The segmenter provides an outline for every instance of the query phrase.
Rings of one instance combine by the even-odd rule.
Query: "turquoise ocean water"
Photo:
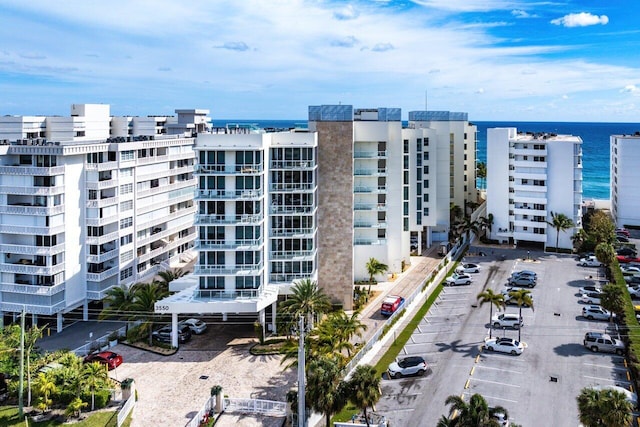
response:
[[[640,130],[640,123],[594,123],[578,122],[574,123],[566,122],[489,122],[473,121],[478,129],[477,159],[486,163],[486,129],[496,127],[516,127],[518,131],[543,132],[562,134],[568,134],[578,136],[583,140],[583,198],[588,199],[609,199],[609,136],[616,134],[632,134]],[[215,126],[223,126],[227,123],[255,124],[262,128],[283,128],[287,129],[306,122],[303,118],[302,120],[230,120],[214,121]]]

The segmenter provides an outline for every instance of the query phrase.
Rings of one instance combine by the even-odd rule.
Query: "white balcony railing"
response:
[[[43,296],[50,296],[64,291],[66,287],[66,283],[63,283],[51,286],[41,285],[30,285],[7,283],[0,283],[0,291],[9,293],[24,294]]]
[[[232,275],[240,273],[251,275],[255,275],[260,273],[264,266],[262,262],[256,264],[234,265],[196,265],[194,268],[194,274],[207,275],[218,275],[223,274]]]
[[[23,264],[19,262],[15,263],[0,263],[0,272],[20,274],[39,275],[44,275],[49,276],[57,274],[62,272],[66,269],[64,263],[58,264],[54,266],[42,266],[27,264],[28,260],[20,260],[26,263]]]
[[[64,251],[64,245],[62,244],[50,247],[36,246],[27,245],[9,244],[0,244],[0,252],[8,254],[17,255],[38,255],[49,256],[61,253]]]

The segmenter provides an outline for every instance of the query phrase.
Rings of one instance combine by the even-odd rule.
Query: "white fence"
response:
[[[247,414],[255,414],[272,417],[285,417],[287,410],[287,403],[285,402],[256,399],[223,398],[223,412],[229,412]],[[212,395],[205,403],[202,409],[187,423],[185,427],[198,427],[203,420],[207,418],[212,413],[216,403],[216,397]]]
[[[117,426],[120,427],[122,426],[127,417],[134,407],[136,403],[135,392],[133,392],[127,400],[123,407],[118,411],[117,420]]]
[[[187,427],[199,427],[201,423],[205,417],[205,415],[211,413],[211,411],[215,406],[215,402],[216,396],[212,396],[207,399],[205,404],[201,410],[184,426]]]

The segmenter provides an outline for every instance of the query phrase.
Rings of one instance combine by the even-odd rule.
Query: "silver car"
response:
[[[615,314],[613,314],[608,311],[600,306],[596,305],[590,305],[582,308],[582,316],[590,320],[603,320],[608,321],[612,315],[615,319]]]

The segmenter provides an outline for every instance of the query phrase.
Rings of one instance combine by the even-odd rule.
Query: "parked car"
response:
[[[633,405],[633,409],[637,407],[638,401],[637,395],[626,388],[614,385],[596,385],[589,388],[599,391],[606,390],[610,390],[619,392],[623,394],[627,397],[627,401]]]
[[[90,354],[84,358],[83,362],[86,363],[98,362],[107,366],[108,370],[112,370],[114,369],[123,363],[123,357],[115,352],[109,351],[104,351],[96,353]]]
[[[616,234],[622,234],[626,236],[626,237],[630,237],[630,233],[628,230],[628,229],[620,227],[621,228],[616,228],[615,231]]]
[[[580,294],[593,293],[602,293],[602,288],[594,285],[587,285],[585,286],[580,288],[579,291]]]
[[[610,335],[598,332],[587,332],[583,340],[583,345],[594,352],[606,352],[615,353],[619,355],[623,355],[625,350],[625,345],[621,340],[613,338]]]
[[[636,257],[637,251],[634,249],[628,246],[624,246],[618,249],[617,248],[616,254],[622,256],[629,256]]]
[[[623,273],[640,273],[640,267],[638,267],[634,265],[628,265],[624,266],[621,266],[620,268]]]
[[[503,301],[505,305],[517,305],[517,302],[515,298],[513,298],[512,292],[518,290],[518,288],[512,287],[508,287],[501,291],[503,297]],[[532,294],[528,294],[532,302],[534,298]],[[522,307],[528,308],[530,306],[527,304],[523,304]]]
[[[626,236],[619,234],[616,235],[616,240],[619,242],[623,243],[627,243],[629,242],[629,238]]]
[[[634,257],[636,256],[631,256],[617,255],[616,258],[617,259],[619,263],[636,263],[640,262],[640,258]]]
[[[615,319],[615,313],[611,313],[607,310],[598,305],[590,305],[582,308],[582,316],[590,320],[603,320],[607,321],[611,318],[612,314]]]
[[[420,356],[410,356],[399,359],[388,366],[388,373],[391,378],[394,378],[411,375],[423,375],[427,370],[427,365],[425,359]]]
[[[487,338],[484,343],[484,347],[489,351],[494,351],[516,355],[520,355],[524,350],[524,344],[512,338]]]
[[[456,269],[456,272],[461,273],[479,273],[480,270],[480,266],[476,264],[470,263],[460,264]]]
[[[534,272],[529,270],[520,270],[522,271],[513,272],[510,278],[527,277],[532,278],[537,281],[537,273]]]
[[[388,295],[383,301],[381,305],[381,314],[384,316],[389,316],[395,312],[401,307],[402,307],[405,301],[403,297],[395,295]]]
[[[640,286],[629,286],[628,284],[627,289],[632,299],[640,299]]]
[[[584,258],[580,259],[579,264],[580,266],[585,267],[602,267],[602,263],[594,256],[590,256],[592,257]]]
[[[524,325],[522,317],[515,313],[505,313],[501,314],[497,314],[492,317],[492,326],[496,328],[509,328],[518,329]]]
[[[629,285],[635,285],[640,284],[640,276],[633,275],[631,276],[627,275],[629,276],[624,276],[624,279],[628,286]]]
[[[508,285],[510,286],[519,287],[523,287],[532,288],[536,286],[536,279],[535,279],[531,277],[523,276],[519,276],[517,277],[510,277],[508,281]]]
[[[471,276],[467,274],[458,273],[454,273],[454,274],[450,276],[445,280],[445,284],[449,286],[466,285],[470,285],[471,283]]]
[[[508,427],[510,426],[510,422],[505,413],[501,412],[493,412],[492,416],[490,417],[495,421],[496,421],[498,426],[503,427]],[[491,407],[490,410],[491,412]]]
[[[593,292],[589,293],[581,294],[580,300],[582,303],[589,304],[595,304],[599,305],[600,303],[601,294],[602,293]]]
[[[190,329],[193,334],[199,335],[203,333],[207,328],[207,327],[206,323],[199,319],[191,318],[179,322],[179,324],[184,325],[185,325]]]
[[[160,342],[171,343],[171,327],[172,326],[168,325],[152,333],[153,338],[154,338]],[[191,339],[192,335],[190,329],[187,325],[182,325],[178,324],[178,339],[179,343],[186,343]]]

